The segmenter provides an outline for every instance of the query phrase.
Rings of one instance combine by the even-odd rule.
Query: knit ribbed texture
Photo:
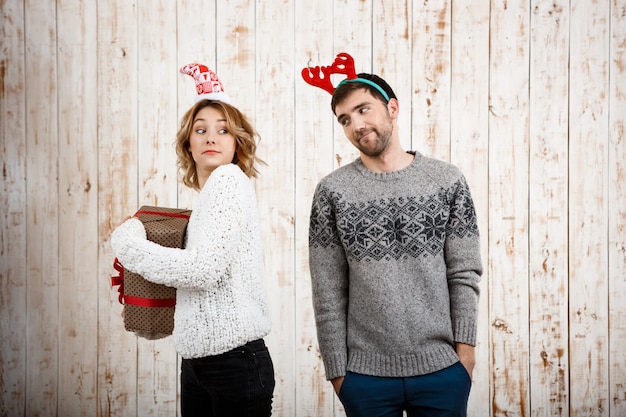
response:
[[[482,271],[478,231],[473,203],[465,178],[455,166],[416,154],[415,159],[406,169],[387,173],[375,173],[365,168],[360,159],[333,172],[318,184],[313,198],[309,235],[309,253],[314,307],[320,348],[328,380],[343,375],[348,371],[370,375],[406,377],[431,373],[451,365],[458,360],[455,350],[455,342],[475,345],[478,285]]]
[[[199,194],[187,227],[186,249],[167,248],[146,240],[146,234],[142,223],[134,218],[127,220],[114,231],[111,237],[111,246],[119,261],[128,269],[141,275],[147,280],[177,288],[177,300],[173,335],[175,348],[183,358],[196,358],[219,354],[265,336],[269,333],[271,325],[262,282],[262,254],[257,204],[253,186],[248,177],[233,163],[216,168]]]

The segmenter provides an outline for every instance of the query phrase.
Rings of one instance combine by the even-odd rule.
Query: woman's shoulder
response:
[[[217,167],[211,174],[201,192],[201,194],[212,193],[210,190],[214,192],[240,192],[251,187],[251,181],[240,168],[240,167],[235,164],[231,163]]]
[[[218,184],[226,184],[230,183],[232,184],[242,182],[248,182],[249,180],[239,166],[233,163],[218,166],[211,174],[207,182],[212,184],[214,186]]]
[[[225,176],[246,177],[242,170],[238,165],[233,163],[222,165],[216,168],[211,175],[211,177],[216,176]]]

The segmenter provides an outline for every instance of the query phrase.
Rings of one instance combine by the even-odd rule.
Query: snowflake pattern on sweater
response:
[[[383,260],[399,259],[405,256],[417,257],[424,256],[435,256],[441,252],[447,236],[451,238],[457,237],[461,238],[478,233],[475,211],[465,182],[457,181],[449,190],[441,189],[438,194],[370,200],[366,202],[352,203],[345,202],[342,193],[331,192],[327,195],[320,193],[320,204],[313,207],[310,234],[310,243],[313,247],[339,245],[340,236],[349,254],[356,260]],[[446,209],[454,197],[451,190],[456,190],[457,197],[453,204],[452,214]],[[331,202],[340,202],[333,213]],[[336,228],[340,231],[340,235],[331,233]]]
[[[312,294],[319,346],[328,379],[345,375],[346,371],[378,376],[399,377],[421,375],[442,369],[458,361],[454,343],[474,345],[476,341],[478,286],[482,270],[477,219],[469,188],[460,170],[453,165],[414,153],[415,157],[411,164],[402,170],[382,173],[368,170],[359,159],[334,171],[322,179],[316,188],[312,202],[309,229],[309,265],[311,273]]]

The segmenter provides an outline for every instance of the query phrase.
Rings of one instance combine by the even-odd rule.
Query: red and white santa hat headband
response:
[[[180,73],[190,75],[195,79],[197,95],[195,101],[197,102],[203,99],[214,100],[218,100],[230,104],[230,97],[225,92],[222,84],[215,73],[205,65],[196,63],[191,63],[180,68]]]

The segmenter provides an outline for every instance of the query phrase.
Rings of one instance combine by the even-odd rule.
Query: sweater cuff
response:
[[[474,320],[470,320],[462,318],[458,318],[453,320],[454,341],[458,343],[462,343],[474,346],[476,345],[476,323]]]
[[[326,375],[326,380],[331,380],[335,378],[345,376],[346,372],[347,364],[347,354],[329,354],[324,356],[324,363]]]
[[[113,231],[111,238],[111,246],[114,253],[121,260],[127,253],[131,247],[133,238],[146,239],[146,232],[143,223],[137,218],[132,217],[121,224]]]

